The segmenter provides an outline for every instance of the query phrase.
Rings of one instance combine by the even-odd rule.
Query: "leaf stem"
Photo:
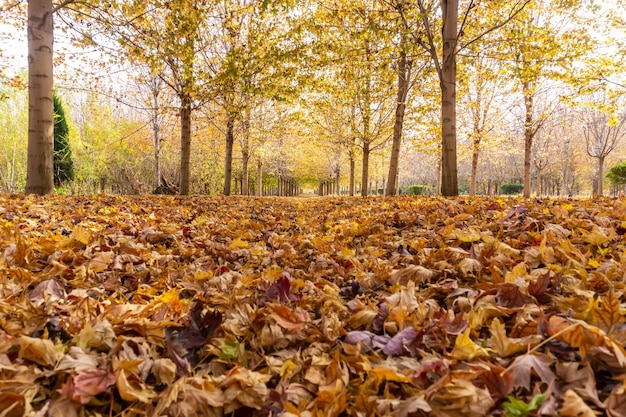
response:
[[[540,348],[564,333],[573,329],[574,327],[579,326],[579,323],[574,323],[559,331],[546,339],[528,351],[526,355],[532,354]],[[513,360],[511,364],[500,373],[501,378],[506,373],[512,369],[515,360]]]

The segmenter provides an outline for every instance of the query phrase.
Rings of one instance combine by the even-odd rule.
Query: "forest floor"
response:
[[[626,416],[626,292],[626,200],[606,198],[572,200],[483,197],[446,199],[437,197],[349,198],[278,198],[135,196],[4,196],[0,196],[0,408],[2,416],[378,416],[474,416],[497,415]]]

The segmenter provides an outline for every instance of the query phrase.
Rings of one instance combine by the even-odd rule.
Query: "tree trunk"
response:
[[[262,167],[262,161],[260,157],[259,157],[257,165],[257,187],[256,194],[257,196],[261,196],[263,195],[262,190],[262,184],[263,186],[262,177],[263,172]]]
[[[401,148],[403,124],[409,85],[408,74],[408,69],[406,52],[402,49],[400,53],[400,58],[398,64],[398,86],[395,119],[393,134],[391,156],[388,177],[388,181],[386,187],[385,194],[389,196],[396,194],[396,184],[399,168],[399,157]]]
[[[605,158],[604,156],[600,156],[602,157],[598,157],[598,168],[597,189],[597,194],[601,196],[603,195],[603,169]]]
[[[475,138],[473,142],[472,151],[472,160],[470,180],[470,184],[469,195],[473,197],[476,193],[477,169],[480,150],[480,139]]]
[[[531,83],[527,81],[523,83],[523,89],[525,108],[525,116],[524,135],[525,143],[524,162],[523,185],[523,197],[529,198],[531,194],[531,172],[532,144],[535,132],[533,124],[533,100],[532,87]]]
[[[181,97],[180,120],[181,118],[181,155],[180,178],[180,195],[189,195],[190,179],[190,166],[191,144],[191,96],[187,93],[183,93]]]
[[[369,187],[368,186],[368,180],[369,160],[370,152],[369,145],[370,145],[369,141],[363,141],[362,158],[362,173],[361,184],[362,182],[361,191],[361,196],[367,196]]]
[[[442,31],[443,39],[442,63],[440,79],[442,98],[442,106],[441,110],[442,120],[442,155],[441,162],[442,166],[441,187],[441,193],[445,196],[458,196],[457,160],[456,147],[457,143],[456,132],[456,50],[458,18],[458,0],[442,0],[441,5],[443,21],[443,27]]]
[[[161,167],[160,154],[159,135],[159,128],[155,125],[153,133],[154,137],[153,139],[155,143],[154,152],[154,157],[155,179],[155,189],[161,185]]]
[[[351,149],[349,153],[350,174],[349,185],[349,195],[354,197],[355,193],[355,159],[354,150]]]
[[[227,196],[231,195],[232,169],[233,148],[234,140],[234,121],[229,113],[227,113],[226,132],[226,147],[225,152],[224,185],[224,189],[223,194]]]
[[[52,193],[54,189],[53,168],[53,131],[54,121],[53,98],[53,31],[52,0],[28,0],[28,50],[29,94],[28,141],[27,174],[25,192],[43,195]]]
[[[243,136],[241,145],[242,149],[242,195],[249,195],[249,170],[250,148],[249,142],[250,136],[250,120],[249,109],[246,113],[245,118],[243,124]]]
[[[341,195],[341,168],[339,164],[335,170],[335,190],[337,195]]]
[[[153,110],[152,124],[153,134],[154,167],[155,171],[155,189],[161,185],[161,169],[160,152],[161,148],[160,139],[160,133],[159,110],[160,105],[159,100],[159,92],[160,94],[158,79],[156,77],[151,85],[152,88]]]
[[[250,159],[248,150],[242,150],[242,195],[249,195],[249,160]]]

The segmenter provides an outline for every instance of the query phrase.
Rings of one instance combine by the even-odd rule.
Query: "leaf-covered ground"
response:
[[[552,200],[437,198],[272,199],[207,197],[52,197],[0,196],[0,409],[3,416],[417,416],[550,415],[573,416],[626,416],[625,288],[626,260],[626,201],[622,199]]]

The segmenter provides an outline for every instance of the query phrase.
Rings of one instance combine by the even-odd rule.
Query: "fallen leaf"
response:
[[[454,348],[451,353],[452,357],[459,360],[471,361],[477,358],[484,358],[489,357],[489,351],[486,349],[478,345],[473,341],[471,340],[470,335],[471,329],[468,329],[456,338]]]
[[[45,339],[33,338],[26,336],[22,336],[20,339],[20,345],[19,356],[24,359],[29,360],[42,366],[53,367],[62,359],[64,355],[52,341]]]
[[[591,409],[573,390],[567,390],[564,396],[564,400],[561,408],[558,414],[563,417],[594,417],[600,414]]]
[[[516,357],[512,364],[509,368],[509,372],[514,376],[514,386],[519,387],[519,386],[524,387],[530,391],[531,387],[531,377],[535,374],[539,377],[541,381],[549,385],[553,383],[556,377],[551,367],[555,360],[546,357],[530,353]]]

